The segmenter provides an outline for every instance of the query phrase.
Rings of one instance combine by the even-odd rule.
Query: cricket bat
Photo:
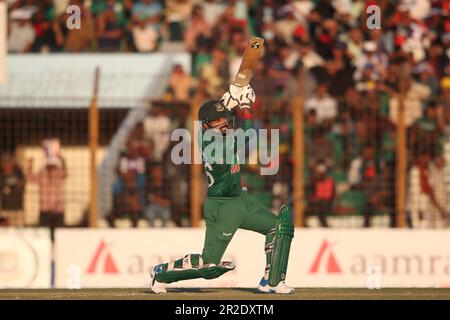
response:
[[[236,77],[233,84],[237,86],[243,87],[248,85],[253,75],[261,55],[264,44],[264,39],[257,37],[252,37],[244,53],[243,58]]]

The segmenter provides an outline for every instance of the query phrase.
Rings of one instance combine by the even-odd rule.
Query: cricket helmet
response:
[[[234,110],[228,110],[225,106],[221,101],[215,100],[206,101],[200,108],[198,115],[198,119],[202,122],[202,126],[205,130],[209,128],[215,128],[211,126],[210,127],[209,122],[225,117],[227,118],[229,127],[234,129],[235,115]]]

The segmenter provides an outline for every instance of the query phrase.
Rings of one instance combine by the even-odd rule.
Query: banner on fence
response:
[[[51,242],[49,230],[44,228],[32,229],[0,228],[0,288],[49,288],[51,285]]]
[[[292,245],[287,278],[288,285],[299,287],[445,287],[450,285],[450,231],[394,230],[351,230],[297,229]],[[75,280],[83,287],[148,287],[150,268],[158,263],[179,258],[188,253],[201,253],[204,236],[204,229],[172,229],[105,229],[101,230],[63,229],[56,231],[56,286],[67,287]],[[224,260],[231,260],[237,265],[236,269],[220,278],[212,280],[191,280],[171,285],[177,287],[255,287],[263,274],[265,264],[264,245],[264,236],[244,230],[239,230],[227,249]]]

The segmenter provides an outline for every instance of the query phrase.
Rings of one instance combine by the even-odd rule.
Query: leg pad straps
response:
[[[207,279],[213,279],[219,277],[227,272],[235,269],[235,265],[231,262],[227,261],[222,262],[220,265],[216,265],[212,264],[208,265],[203,265],[202,258],[200,254],[189,254],[184,257],[182,267],[176,266],[167,270],[156,275],[156,281],[164,283],[169,283],[176,282],[182,280],[188,280],[200,278]],[[169,263],[169,266],[173,266],[175,264]]]
[[[269,278],[269,286],[277,286],[280,281],[284,281],[286,277],[290,248],[292,240],[294,236],[294,229],[291,210],[288,206],[282,206],[275,228],[275,237],[273,243],[273,249],[271,258]]]

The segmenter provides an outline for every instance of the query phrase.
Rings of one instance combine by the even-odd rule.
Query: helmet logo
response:
[[[218,101],[215,105],[217,113],[218,112],[220,112],[224,110],[224,106],[219,102]]]

